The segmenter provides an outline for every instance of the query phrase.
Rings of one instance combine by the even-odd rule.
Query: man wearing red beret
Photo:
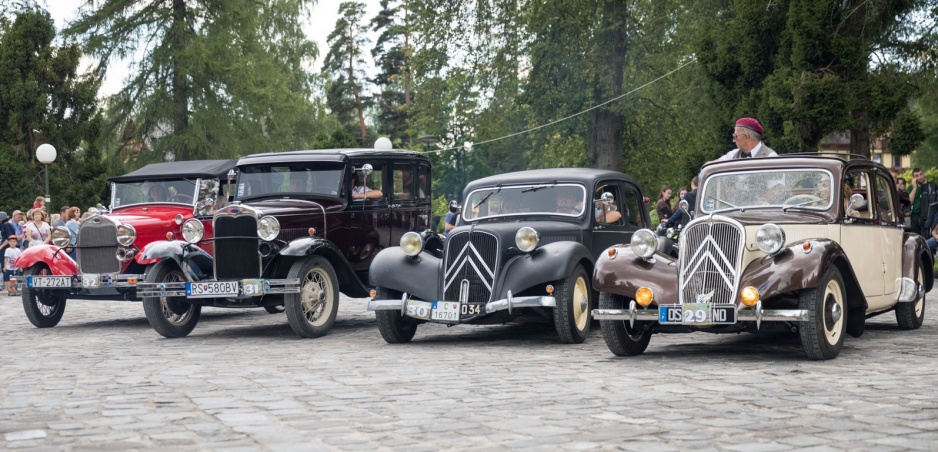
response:
[[[764,131],[760,123],[754,118],[745,117],[737,120],[735,124],[733,139],[737,147],[719,158],[720,161],[742,158],[767,157],[774,157],[778,154],[762,142],[762,135]]]

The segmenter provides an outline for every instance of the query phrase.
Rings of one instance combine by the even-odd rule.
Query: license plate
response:
[[[442,301],[433,301],[432,303],[431,320],[450,323],[458,323],[460,312],[460,302]]]
[[[96,274],[82,274],[82,288],[98,288],[100,285],[100,275]]]
[[[186,282],[186,294],[187,298],[209,298],[231,296],[235,296],[239,295],[239,281],[226,281],[224,282]]]
[[[34,288],[70,288],[72,279],[70,276],[27,276],[27,287]]]
[[[407,316],[423,320],[429,320],[432,308],[432,304],[429,302],[414,300],[408,300],[405,310]]]
[[[241,281],[241,293],[246,296],[262,296],[270,291],[269,283],[262,279],[247,279]]]
[[[663,305],[659,307],[659,323],[664,324],[680,324],[694,326],[703,326],[715,324],[736,324],[736,313],[735,306],[729,305],[714,306],[707,303],[697,303],[678,306]]]
[[[460,309],[461,317],[473,317],[482,314],[484,311],[484,305],[481,303],[476,303],[472,304],[468,303],[462,303]]]

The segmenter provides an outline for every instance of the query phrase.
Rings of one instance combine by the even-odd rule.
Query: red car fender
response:
[[[134,256],[134,260],[139,264],[145,266],[154,264],[163,259],[160,258],[153,258],[149,259],[143,258],[144,254],[143,249]],[[146,248],[144,246],[144,251]]]
[[[77,263],[62,249],[56,246],[47,244],[29,246],[15,261],[16,266],[21,269],[29,268],[37,264],[41,263],[47,266],[53,275],[74,275],[78,274]]]

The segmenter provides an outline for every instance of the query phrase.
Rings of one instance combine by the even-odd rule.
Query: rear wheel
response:
[[[844,285],[840,273],[836,267],[832,267],[823,277],[820,285],[815,288],[802,291],[800,295],[799,304],[800,309],[807,310],[810,314],[811,320],[802,322],[799,333],[803,349],[808,357],[815,360],[824,360],[836,358],[841,350],[846,330],[847,320]]]
[[[925,294],[923,293],[921,298],[913,302],[905,303],[897,303],[895,311],[898,325],[901,329],[912,330],[920,328],[923,323],[925,306]],[[920,266],[917,272],[916,279],[916,283],[917,287],[924,287],[924,280],[923,271]]]
[[[393,344],[410,342],[413,338],[420,322],[412,318],[402,315],[400,311],[394,310],[377,310],[375,313],[379,331],[386,342]],[[402,293],[391,291],[386,289],[378,288],[377,291],[376,299],[401,299]]]
[[[40,289],[24,287],[22,294],[23,306],[27,317],[32,324],[39,328],[49,328],[57,325],[64,314],[68,291],[63,289]],[[26,276],[48,276],[52,273],[45,265],[37,264],[24,270],[24,282]]]
[[[651,333],[647,328],[645,322],[635,322],[634,327],[630,326],[629,321],[617,320],[599,320],[600,326],[607,347],[617,356],[632,356],[642,354],[646,349],[650,341]],[[599,299],[599,309],[627,309],[627,300],[623,297],[601,292]]]
[[[557,304],[553,313],[555,328],[562,343],[580,343],[584,342],[589,332],[591,320],[590,303],[590,296],[591,292],[588,275],[582,266],[578,264],[570,275],[561,282],[556,299]]]
[[[187,336],[194,329],[200,318],[201,306],[187,302],[185,297],[144,297],[142,302],[147,320],[156,332],[167,338],[174,338]],[[172,261],[162,261],[146,272],[145,282],[152,283],[184,282],[185,278],[182,272]]]
[[[290,325],[294,332],[302,337],[313,338],[327,334],[334,324],[337,314],[339,298],[339,293],[335,271],[329,261],[320,256],[313,256],[304,260],[294,263],[290,270],[288,279],[298,278],[300,282],[300,293],[285,294],[285,311]]]

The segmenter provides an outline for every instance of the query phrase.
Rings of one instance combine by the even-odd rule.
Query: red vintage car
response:
[[[139,252],[149,243],[167,238],[167,230],[178,235],[182,224],[193,217],[204,221],[206,234],[211,234],[212,226],[211,220],[215,210],[225,204],[227,194],[221,187],[227,184],[228,174],[235,166],[236,160],[203,160],[151,164],[125,175],[109,178],[111,186],[111,208],[83,220],[74,239],[65,227],[52,230],[52,243],[28,247],[17,260],[17,266],[23,270],[25,275],[21,284],[24,310],[31,323],[40,328],[54,327],[61,320],[68,297],[80,294],[108,298],[136,299],[136,282],[142,281],[146,268],[161,259],[143,259]],[[76,249],[77,262],[66,253],[71,246]],[[210,245],[202,249],[208,259],[212,250]]]

